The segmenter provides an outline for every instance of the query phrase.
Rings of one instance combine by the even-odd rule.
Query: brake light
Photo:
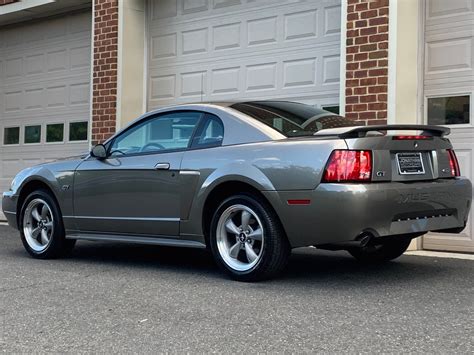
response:
[[[326,165],[326,166],[323,178],[323,182],[349,182],[370,181],[371,179],[372,163],[372,155],[371,151],[353,150],[334,150],[331,155]]]
[[[451,173],[452,176],[455,177],[460,176],[460,170],[457,158],[455,153],[454,150],[450,149],[447,150],[449,157],[449,161]]]
[[[393,135],[392,140],[428,140],[434,138],[430,136],[416,135],[400,135],[398,136],[394,136]]]

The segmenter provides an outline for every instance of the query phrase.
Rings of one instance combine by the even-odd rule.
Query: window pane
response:
[[[61,142],[63,141],[64,133],[64,124],[48,124],[47,127],[46,138],[46,142]]]
[[[132,128],[114,140],[111,152],[115,155],[132,154],[144,152],[149,152],[173,150],[187,148],[193,131],[199,120],[202,114],[199,112],[179,112],[177,113],[167,114],[156,117],[146,121]]]
[[[206,120],[202,130],[199,131],[194,139],[193,147],[211,147],[220,146],[223,140],[224,130],[223,124],[219,118],[209,114],[206,116]]]
[[[464,96],[441,97],[435,98],[428,98],[427,112],[428,114],[428,123],[435,125],[444,125],[465,124],[469,124],[470,104],[470,97],[466,95]]]
[[[88,132],[88,122],[73,122],[69,124],[69,141],[85,141],[87,140]]]
[[[19,138],[20,128],[18,127],[12,127],[8,128],[5,128],[4,131],[4,143],[5,145],[12,144],[19,144]]]
[[[323,106],[322,108],[325,110],[336,114],[339,115],[339,106]]]
[[[274,101],[256,101],[252,102],[246,102],[233,104],[230,107],[264,123],[288,137],[303,136],[310,136],[320,129],[350,126],[355,126],[355,122],[325,110],[304,104],[294,102]]]
[[[40,125],[37,125],[33,126],[26,126],[25,129],[25,133],[24,142],[27,143],[40,143],[41,139],[41,127]]]

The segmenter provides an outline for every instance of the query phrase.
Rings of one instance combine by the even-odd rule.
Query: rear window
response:
[[[320,130],[324,129],[351,126],[357,126],[355,122],[325,110],[301,103],[278,101],[258,101],[254,102],[246,102],[233,104],[230,107],[264,123],[288,137],[304,136],[311,135]]]

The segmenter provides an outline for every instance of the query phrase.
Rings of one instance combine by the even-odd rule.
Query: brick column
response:
[[[364,122],[368,124],[385,124],[387,119],[388,65],[388,26],[389,0],[348,0],[347,13],[346,73],[346,104],[345,108],[346,117]]]
[[[93,46],[94,48],[93,67],[92,110],[92,145],[96,144],[105,140],[115,133],[116,127],[117,85],[118,36],[118,0],[94,0],[93,10],[94,20]]]

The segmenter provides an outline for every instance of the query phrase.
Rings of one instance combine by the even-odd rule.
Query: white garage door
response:
[[[427,123],[448,125],[452,131],[450,138],[457,153],[462,174],[474,181],[474,117],[473,113],[474,89],[474,0],[426,0],[426,7],[424,92],[425,100],[425,117]],[[425,237],[423,241],[423,247],[427,249],[461,251],[474,252],[474,211],[471,210],[470,220],[467,227],[461,235],[445,234],[432,234]]]
[[[10,181],[19,170],[32,165],[83,152],[87,150],[90,91],[91,12],[82,12],[18,25],[0,28],[0,191],[8,190]]]
[[[338,105],[339,97],[340,27],[341,13],[340,0],[309,0],[305,1],[273,0],[162,0],[148,2],[148,109],[176,103],[225,100],[277,98],[294,100],[324,106]]]

